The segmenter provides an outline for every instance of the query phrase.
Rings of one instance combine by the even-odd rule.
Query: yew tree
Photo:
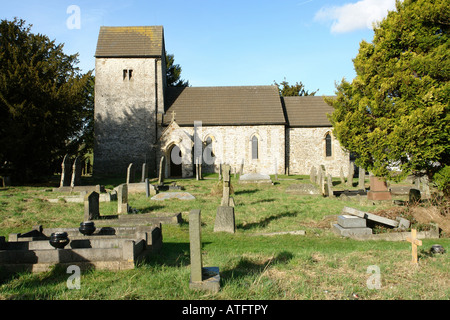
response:
[[[364,41],[360,43],[359,53],[353,61],[357,76],[350,82],[344,79],[337,86],[336,97],[325,99],[335,110],[329,117],[334,129],[334,134],[344,148],[357,155],[356,164],[385,179],[397,181],[409,174],[426,174],[431,178],[438,172],[446,172],[445,167],[450,165],[450,114],[450,46],[449,37],[450,15],[450,2],[446,0],[405,0],[396,2],[396,10],[389,12],[386,18],[374,27],[374,36],[371,43]]]
[[[78,62],[78,54],[69,55],[64,53],[62,44],[58,44],[45,35],[31,33],[31,25],[26,25],[24,20],[16,19],[12,21],[0,20],[0,175],[10,175],[13,183],[33,180],[53,173],[60,165],[65,153],[76,155],[81,145],[86,144],[85,132],[92,126],[87,123],[93,116],[92,91],[93,77],[91,73],[82,74],[77,66]]]

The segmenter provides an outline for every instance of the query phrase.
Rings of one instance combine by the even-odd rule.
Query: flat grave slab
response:
[[[321,193],[319,189],[316,185],[310,184],[303,184],[299,183],[301,184],[292,184],[286,188],[285,192],[289,194],[300,195],[321,195]]]
[[[250,173],[242,175],[239,178],[239,183],[255,183],[259,184],[260,183],[269,184],[273,184],[273,183],[269,175],[256,173]]]
[[[194,200],[196,199],[194,196],[187,192],[162,192],[164,193],[160,193],[152,197],[151,200],[162,201],[170,199],[189,200]]]

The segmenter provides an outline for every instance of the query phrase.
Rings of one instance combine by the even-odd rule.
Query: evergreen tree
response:
[[[181,79],[181,73],[182,69],[180,65],[178,64],[174,64],[174,55],[172,54],[167,54],[167,52],[165,53],[166,57],[166,76],[167,86],[172,87],[189,87],[189,81],[184,81],[186,80]]]
[[[278,88],[280,96],[284,97],[291,96],[313,96],[319,91],[317,90],[310,93],[308,90],[307,91],[302,83],[303,82],[296,82],[295,85],[290,85],[284,78],[284,82],[283,80],[279,85],[275,80],[274,82],[274,86],[275,84]]]
[[[0,25],[0,170],[8,170],[14,181],[23,181],[51,174],[59,168],[65,153],[77,154],[86,126],[85,121],[93,111],[93,105],[88,104],[89,96],[88,84],[92,79],[91,71],[83,75],[76,66],[78,62],[77,55],[66,55],[63,51],[63,44],[57,44],[44,35],[31,33],[31,25],[27,26],[24,21],[17,18],[13,21],[1,20]]]
[[[361,41],[358,55],[353,61],[357,76],[351,83],[344,79],[337,87],[337,98],[325,100],[336,109],[330,118],[335,135],[345,149],[357,154],[356,163],[378,176],[397,181],[412,173],[417,174],[424,173],[430,177],[450,164],[450,114],[450,46],[449,37],[450,15],[450,3],[446,0],[405,0],[396,2],[396,10],[389,13],[387,17],[374,28],[374,37],[372,43]],[[403,174],[398,173],[393,167],[399,168]]]

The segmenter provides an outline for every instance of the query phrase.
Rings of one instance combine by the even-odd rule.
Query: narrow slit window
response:
[[[332,155],[332,139],[330,134],[328,132],[325,138],[325,141],[326,157],[331,157]]]
[[[129,70],[128,71],[128,76],[129,80],[131,80],[133,76],[133,70],[131,69]]]
[[[253,136],[251,141],[252,149],[252,158],[253,160],[257,160],[258,158],[258,138],[255,136]]]
[[[129,70],[125,69],[123,71],[123,80],[126,80],[128,76],[128,71]]]

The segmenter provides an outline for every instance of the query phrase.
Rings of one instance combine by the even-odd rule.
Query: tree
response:
[[[280,95],[284,97],[289,96],[313,96],[319,91],[317,90],[310,93],[309,92],[309,91],[305,89],[304,85],[300,82],[296,82],[295,85],[289,85],[285,78],[284,81],[282,81],[279,85],[275,80],[274,82],[274,86],[275,84],[278,88]]]
[[[181,75],[182,67],[178,64],[174,64],[174,55],[172,54],[167,54],[167,52],[165,53],[166,57],[166,76],[167,86],[172,87],[188,87],[189,85],[189,81],[186,81],[182,79],[180,79]]]
[[[26,26],[25,21],[16,19],[13,21],[1,20],[0,25],[0,170],[9,170],[15,181],[23,181],[51,174],[59,167],[65,153],[77,154],[86,128],[85,121],[93,110],[93,105],[89,105],[89,83],[92,79],[91,71],[83,75],[76,66],[78,54],[66,55],[63,51],[63,44],[57,44],[44,35],[31,33],[31,25]]]
[[[388,13],[387,17],[374,28],[374,36],[372,44],[362,40],[357,57],[353,60],[356,76],[351,83],[344,79],[337,87],[337,97],[324,99],[336,109],[329,118],[334,128],[334,134],[344,148],[357,154],[356,164],[385,179],[397,181],[409,174],[427,174],[430,178],[450,164],[450,117],[449,113],[450,97],[450,44],[449,40],[450,4],[447,0],[405,0],[396,2],[396,10]]]

